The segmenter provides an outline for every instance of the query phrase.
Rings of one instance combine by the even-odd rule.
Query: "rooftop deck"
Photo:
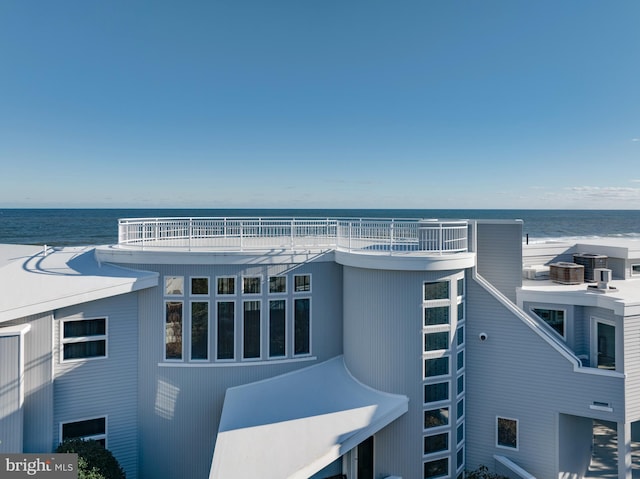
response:
[[[293,251],[316,249],[387,255],[438,255],[468,252],[468,222],[464,220],[450,221],[407,219],[365,219],[271,218],[204,218],[145,218],[123,219],[119,221],[118,247],[149,250],[218,251],[241,252],[278,250]]]

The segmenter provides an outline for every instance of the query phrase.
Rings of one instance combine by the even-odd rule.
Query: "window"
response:
[[[457,280],[457,296],[460,297],[464,295],[464,278],[461,278]]]
[[[444,451],[448,449],[449,436],[447,432],[435,435],[427,436],[424,437],[424,455],[429,454],[441,451]]]
[[[464,321],[464,301],[462,301],[457,304],[457,318],[458,322]]]
[[[449,407],[444,407],[440,408],[429,410],[424,411],[424,429],[448,425],[449,421]]]
[[[456,444],[460,444],[464,439],[464,423],[462,423],[457,426],[456,433]]]
[[[462,350],[457,353],[457,370],[464,368],[464,350]]]
[[[424,300],[449,299],[449,281],[444,281],[442,282],[432,282],[424,283]]]
[[[457,418],[458,420],[464,416],[464,399],[460,399],[457,403],[457,412],[456,410]]]
[[[180,301],[167,301],[165,304],[165,359],[172,360],[181,360],[183,352],[183,303]]]
[[[224,360],[233,359],[235,356],[235,302],[217,302],[217,359]]]
[[[449,375],[449,359],[448,355],[443,357],[430,359],[425,359],[424,363],[425,365],[425,377],[432,377],[445,375]]]
[[[424,401],[425,403],[449,400],[449,382],[443,382],[443,383],[429,384],[424,386]]]
[[[424,463],[424,479],[428,479],[435,478],[443,476],[447,476],[449,473],[448,469],[449,465],[448,458],[444,458],[431,461]]]
[[[69,439],[95,440],[106,447],[106,416],[97,418],[72,422],[62,423],[61,426],[60,442]]]
[[[269,279],[269,293],[286,293],[286,276],[270,276]]]
[[[209,315],[209,302],[191,302],[191,360],[207,360],[208,358]]]
[[[85,359],[100,358],[106,357],[107,351],[107,322],[106,318],[97,318],[95,319],[67,320],[62,320],[61,326],[62,330],[61,338],[62,354],[62,361],[68,361]]]
[[[310,275],[294,275],[294,292],[309,292],[311,289],[311,280]]]
[[[205,277],[195,277],[191,279],[191,295],[209,295],[209,278]]]
[[[631,275],[635,276],[640,275],[640,264],[632,264],[631,267]]]
[[[443,306],[439,307],[425,308],[424,311],[424,326],[438,325],[443,324],[449,324],[449,306]]]
[[[532,311],[558,334],[565,339],[565,312],[562,310],[556,310],[536,308],[532,308]]]
[[[294,355],[310,354],[310,299],[306,298],[304,299],[296,299],[294,303]]]
[[[281,357],[286,355],[286,313],[285,315],[286,307],[285,300],[273,300],[269,302],[269,357]]]
[[[499,417],[497,419],[497,446],[514,449],[518,449],[518,420]]]
[[[457,345],[459,346],[463,345],[465,341],[464,332],[464,326],[460,326],[457,330]]]
[[[165,296],[180,296],[184,294],[184,277],[180,276],[165,276]]]
[[[261,332],[260,301],[243,301],[243,358],[250,359],[260,358],[261,353],[260,349],[261,343]]]
[[[243,277],[243,294],[260,294],[261,290],[261,277]]]
[[[235,295],[235,277],[218,277],[217,280],[217,295]]]
[[[615,360],[616,352],[616,336],[615,325],[607,322],[596,320],[595,323],[596,327],[595,344],[597,356],[597,367],[601,369],[614,370],[616,369],[616,364]]]
[[[444,350],[448,349],[449,345],[449,331],[439,332],[429,333],[425,334],[425,342],[424,347],[425,351]]]
[[[463,393],[464,391],[464,375],[460,375],[457,379],[457,395],[459,395]]]
[[[457,469],[460,469],[464,464],[464,448],[460,448],[457,452]]]

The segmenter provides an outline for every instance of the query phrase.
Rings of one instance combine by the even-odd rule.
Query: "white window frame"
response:
[[[78,437],[78,439],[87,440],[99,440],[104,439],[105,443],[105,449],[108,449],[108,415],[100,415],[102,416],[87,417],[78,419],[63,421],[59,422],[59,431],[58,442],[60,445],[63,441],[63,425],[94,420],[104,418],[105,430],[103,434],[99,434],[88,436],[84,436]]]
[[[423,389],[422,393],[423,397],[423,409],[434,409],[443,406],[452,404],[452,383],[451,379],[442,380],[446,376],[439,376],[435,378],[440,379],[440,380],[430,381],[432,380],[423,382]],[[438,385],[440,384],[446,384],[448,393],[447,394],[447,398],[429,402],[425,402],[424,399],[425,387]]]
[[[429,433],[433,431],[434,433],[438,431],[447,430],[451,430],[451,415],[452,413],[450,404],[445,406],[433,407],[424,407],[423,412],[423,433],[429,432]],[[427,427],[424,423],[424,417],[426,412],[432,411],[436,411],[446,409],[448,412],[447,420],[446,424],[442,424],[440,425]],[[427,404],[433,404],[431,403],[424,403]]]
[[[293,280],[292,293],[294,294],[307,295],[311,294],[313,286],[313,283],[312,276],[309,272],[304,274],[294,274],[293,276]],[[307,290],[300,291],[296,291],[296,283],[295,278],[298,277],[303,277],[305,276],[309,277],[309,289]]]
[[[557,336],[561,338],[566,342],[567,338],[568,323],[568,319],[567,310],[563,308],[557,308],[546,306],[530,306],[530,310],[531,314],[543,324],[551,331]],[[562,335],[559,333],[541,317],[535,312],[536,308],[538,310],[559,311],[563,312],[563,334]]]
[[[618,329],[616,321],[592,316],[591,319],[591,332],[590,351],[591,363],[593,367],[598,368],[598,337],[597,333],[598,329],[598,323],[600,323],[614,327],[614,342],[615,340],[614,356],[615,368],[611,370],[603,368],[599,368],[603,371],[609,371],[613,372],[618,370],[619,365],[622,358],[618,358],[618,346],[619,342],[618,333]]]
[[[215,303],[215,310],[214,315],[215,319],[214,324],[214,340],[215,344],[213,348],[215,352],[213,356],[213,361],[221,363],[229,363],[236,362],[238,358],[237,344],[238,342],[238,301],[234,299],[230,300],[231,295],[223,295],[220,297],[225,299],[217,299]],[[218,346],[219,342],[219,319],[218,317],[219,303],[233,303],[233,358],[218,358],[219,352]]]
[[[286,275],[269,275],[267,281],[267,293],[270,295],[283,295],[287,294],[288,290],[288,276]],[[284,278],[285,285],[285,289],[284,292],[271,292],[270,289],[270,284],[271,278]]]
[[[209,277],[207,276],[190,276],[189,279],[189,290],[190,296],[198,297],[198,298],[202,297],[206,297],[210,296],[211,288],[211,282]],[[195,279],[206,279],[207,281],[207,292],[205,293],[194,293],[193,290],[193,280]]]
[[[630,275],[633,276],[640,276],[640,264],[638,263],[634,263],[630,265]],[[637,272],[634,271],[634,269],[637,269]]]
[[[262,361],[264,336],[263,305],[263,301],[257,298],[258,294],[252,294],[249,296],[256,296],[256,298],[241,300],[242,307],[241,314],[240,329],[241,333],[240,338],[240,350],[241,348],[240,360],[244,362],[251,362]],[[245,358],[244,356],[245,350],[244,346],[245,340],[245,316],[244,318],[245,310],[245,304],[250,302],[252,303],[256,302],[260,305],[258,310],[260,314],[259,319],[260,336],[259,339],[259,352],[257,357]]]
[[[451,355],[449,351],[445,352],[444,353],[442,350],[434,352],[437,354],[432,354],[432,351],[423,355],[423,380],[431,382],[434,379],[442,379],[447,378],[450,380],[452,376],[452,372]],[[442,358],[447,358],[448,370],[447,374],[445,374],[434,376],[426,376],[426,360],[440,359]]]
[[[178,275],[167,275],[163,277],[163,293],[165,297],[183,297],[185,292],[185,285],[184,276]],[[182,281],[182,292],[180,293],[168,293],[167,290],[167,281],[172,278],[177,279],[181,279]]]
[[[108,336],[109,330],[109,323],[108,316],[98,316],[94,317],[68,318],[59,319],[59,363],[67,363],[83,361],[98,360],[107,359],[109,346]],[[86,336],[67,338],[64,337],[64,324],[68,322],[87,321],[96,320],[99,319],[104,319],[105,323],[105,335]],[[93,341],[99,341],[104,339],[105,343],[105,352],[104,356],[93,356],[82,358],[78,358],[64,359],[64,347],[66,344],[90,342]]]
[[[201,362],[208,362],[211,355],[211,346],[210,342],[211,334],[211,303],[209,300],[193,299],[189,303],[189,330],[188,353],[188,361],[200,363]],[[193,341],[193,303],[207,303],[207,358],[203,359],[192,359]],[[184,316],[183,318],[183,333],[184,331]],[[196,299],[200,297],[200,295],[196,295]],[[204,295],[202,295],[203,299]]]
[[[495,429],[495,443],[497,448],[513,451],[518,451],[520,443],[519,437],[520,433],[519,421],[518,419],[504,416],[496,416]],[[499,438],[499,420],[501,419],[510,421],[514,421],[516,424],[516,448],[510,446],[504,445],[499,444],[498,440]]]
[[[241,290],[243,296],[257,297],[262,295],[264,291],[264,279],[262,275],[258,274],[254,275],[245,275],[241,276],[241,282],[240,286]],[[245,286],[245,279],[258,279],[259,283],[259,287],[260,291],[257,293],[249,293],[244,290]]]
[[[312,313],[313,309],[312,300],[311,296],[307,296],[303,297],[295,297],[291,302],[292,306],[291,323],[291,353],[294,358],[308,357],[313,355],[313,315]],[[306,298],[309,302],[309,352],[296,354],[295,351],[295,304],[297,300],[305,300]],[[306,292],[308,294],[310,293]]]
[[[163,305],[163,360],[166,362],[184,362],[186,357],[185,350],[189,348],[185,348],[186,343],[185,340],[185,326],[188,325],[190,333],[190,320],[188,324],[186,320],[188,314],[190,319],[190,309],[188,313],[185,310],[185,305],[187,304],[184,300],[172,299],[165,299]],[[180,359],[172,358],[167,358],[167,307],[167,303],[181,303],[182,307],[181,328],[181,341],[182,353]]]
[[[215,276],[215,296],[226,298],[238,295],[237,294],[238,288],[238,277],[233,275],[224,275],[220,276]],[[234,287],[232,293],[218,293],[218,279],[234,279]]]
[[[268,299],[268,311],[266,314],[267,345],[267,350],[266,355],[269,360],[279,360],[287,358],[290,349],[289,344],[289,335],[290,337],[289,328],[289,322],[288,305],[289,301],[283,297],[279,297],[275,298]],[[284,340],[284,355],[278,356],[272,356],[270,351],[271,333],[271,326],[270,315],[271,311],[270,304],[273,301],[284,301],[284,325],[285,329]]]
[[[423,472],[422,476],[424,476],[424,466],[426,463],[435,461],[443,459],[447,459],[447,473],[442,475],[436,476],[432,476],[428,479],[434,479],[445,478],[450,476],[451,468],[451,459],[450,454],[439,457],[435,454],[434,457],[429,456],[427,460],[426,456],[423,460]]]
[[[451,450],[452,438],[452,433],[451,429],[447,428],[438,431],[428,430],[429,434],[423,434],[423,459],[430,459],[432,458],[437,459],[437,456],[442,456],[443,453],[447,453]],[[428,437],[438,436],[443,434],[447,434],[447,445],[446,449],[444,449],[427,453],[424,450],[424,439]]]

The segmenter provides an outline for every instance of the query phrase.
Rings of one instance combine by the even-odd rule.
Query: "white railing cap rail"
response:
[[[467,220],[348,218],[226,217],[161,217],[155,218],[125,218],[119,220],[118,244],[122,247],[127,247],[162,249],[166,248],[202,251],[240,251],[276,249],[298,250],[305,249],[335,249],[357,252],[396,254],[449,254],[467,251],[468,224]]]

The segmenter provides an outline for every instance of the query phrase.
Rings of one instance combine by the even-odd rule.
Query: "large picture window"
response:
[[[518,420],[500,417],[497,417],[497,422],[496,426],[497,432],[497,446],[514,449],[518,449]]]
[[[61,324],[62,330],[61,338],[62,354],[62,360],[67,361],[87,359],[104,358],[107,354],[107,318],[97,318],[95,319],[67,320],[63,320]]]
[[[261,352],[261,328],[260,301],[243,301],[243,358],[248,359],[253,359],[260,358]]]
[[[180,301],[167,301],[165,304],[165,359],[172,360],[181,360],[183,356],[183,303]]]
[[[310,354],[310,298],[305,298],[303,299],[296,299],[294,302],[294,355],[301,355]]]
[[[222,301],[217,303],[217,359],[222,360],[227,360],[234,359],[235,355],[235,302],[224,302]]]
[[[209,302],[191,302],[191,360],[208,360],[209,315]]]
[[[61,426],[60,441],[71,439],[94,440],[106,447],[106,417],[98,417],[98,418],[62,423]]]

